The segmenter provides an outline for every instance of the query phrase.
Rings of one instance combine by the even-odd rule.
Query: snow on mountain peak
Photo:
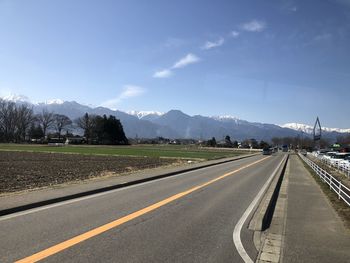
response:
[[[294,123],[285,123],[287,124],[279,125],[279,126],[283,128],[287,128],[303,132],[308,134],[312,134],[313,132],[313,128],[315,127],[306,124]],[[350,129],[331,128],[326,127],[322,127],[322,130],[328,132],[333,132],[346,133],[350,133]]]
[[[134,116],[138,117],[140,119],[144,118],[146,116],[151,115],[162,116],[164,113],[156,111],[128,111],[127,113]]]
[[[30,99],[26,96],[22,95],[10,94],[11,95],[4,96],[2,99],[6,101],[16,102],[17,104],[17,102],[22,103],[31,103]]]
[[[223,115],[221,116],[214,116],[210,117],[216,120],[234,120],[236,121],[240,119],[236,117],[231,115]]]
[[[62,104],[65,102],[63,100],[59,99],[49,99],[51,100],[47,100],[43,103],[48,105],[55,104]]]
[[[279,125],[279,126],[283,128],[289,128],[294,130],[298,130],[309,133],[312,133],[313,129],[313,127],[309,125],[297,123],[285,123],[287,124]]]
[[[59,105],[64,103],[64,101],[60,99],[52,99],[37,103],[30,100],[29,97],[28,97],[24,95],[11,94],[1,97],[0,98],[1,98],[6,101],[11,101],[17,103],[27,103],[35,105],[43,104],[48,105],[55,104],[59,104]]]

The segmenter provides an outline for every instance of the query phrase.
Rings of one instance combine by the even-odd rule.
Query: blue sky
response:
[[[182,1],[141,1],[35,0],[0,0],[0,97],[12,94],[22,94],[37,102],[55,98],[94,105],[102,105],[121,110],[153,110],[165,112],[171,109],[179,109],[191,115],[233,115],[245,120],[280,124],[291,122],[313,124],[318,114],[322,125],[330,127],[350,128],[350,0],[268,1],[233,1]]]

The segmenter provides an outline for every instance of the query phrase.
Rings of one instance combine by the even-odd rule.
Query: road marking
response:
[[[270,183],[273,179],[275,175],[285,159],[286,158],[283,158],[279,165],[276,168],[269,178],[263,186],[257,195],[246,210],[236,225],[233,232],[233,241],[236,248],[239,254],[245,263],[252,263],[254,262],[250,257],[244,248],[244,247],[241,240],[240,233],[241,235],[241,230],[245,222],[265,192]]]
[[[266,157],[261,159],[230,172],[227,173],[200,185],[198,185],[183,192],[176,194],[156,203],[111,222],[91,230],[48,248],[25,258],[17,261],[14,263],[23,263],[36,262],[43,259],[53,255],[75,245],[100,234],[117,227],[127,222],[139,217],[143,215],[159,208],[167,204],[183,197],[197,190],[198,190],[234,174],[240,171],[263,161],[271,157]]]
[[[134,185],[124,187],[99,193],[86,196],[72,199],[72,200],[63,201],[61,202],[43,206],[41,207],[30,209],[20,212],[18,212],[11,214],[3,216],[0,216],[0,221],[4,221],[10,219],[42,211],[49,209],[66,205],[86,200],[106,195],[120,191],[146,185],[149,184],[155,183],[160,181],[173,179],[184,175],[200,171],[208,168],[209,167],[205,167],[186,172],[171,176],[153,180],[151,181],[141,183]],[[223,165],[225,165],[228,163],[223,163],[215,166],[215,167]]]

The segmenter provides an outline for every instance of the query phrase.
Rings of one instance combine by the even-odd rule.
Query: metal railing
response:
[[[321,179],[321,180],[329,185],[330,189],[334,191],[338,196],[338,198],[343,200],[349,207],[350,205],[350,189],[346,186],[339,180],[334,177],[329,173],[320,167],[315,163],[308,158],[303,155],[299,153],[299,155],[316,173]]]
[[[339,173],[340,172],[346,175],[346,177],[350,178],[350,165],[345,162],[343,161],[345,160],[338,159],[336,160],[331,158],[327,158],[327,156],[325,155],[321,155],[315,154],[315,152],[311,153],[306,154],[309,155],[313,156],[313,158],[317,158],[318,160],[331,168],[337,169]]]
[[[349,179],[350,177],[350,167],[345,166],[340,164],[340,161],[336,162],[332,162],[331,159],[318,158],[324,163],[330,167],[332,167],[336,169],[340,172],[343,172]]]

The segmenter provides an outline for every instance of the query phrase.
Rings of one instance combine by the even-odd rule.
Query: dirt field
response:
[[[74,154],[44,153],[40,153],[0,151],[0,193],[11,192],[42,187],[70,182],[79,180],[83,180],[101,176],[112,175],[148,168],[153,168],[157,166],[174,164],[179,161],[175,159],[169,159],[145,157],[109,156],[84,155]]]

